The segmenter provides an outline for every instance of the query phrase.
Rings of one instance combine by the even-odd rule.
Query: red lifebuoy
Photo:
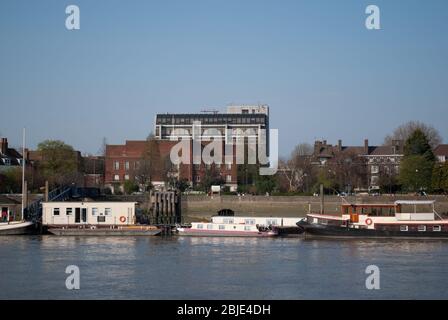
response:
[[[365,220],[366,225],[370,225],[369,226],[373,223],[372,219],[368,218]]]
[[[120,222],[122,222],[122,223],[126,222],[126,217],[125,216],[121,216],[120,218]]]

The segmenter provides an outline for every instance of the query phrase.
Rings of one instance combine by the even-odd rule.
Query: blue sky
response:
[[[339,138],[346,144],[362,144],[365,137],[373,144],[381,144],[385,135],[402,123],[411,120],[420,120],[437,128],[447,143],[448,139],[448,62],[448,0],[417,1],[337,0],[319,1],[208,0],[122,1],[43,0],[37,1],[1,0],[0,5],[0,135],[8,137],[11,145],[20,145],[22,127],[27,126],[30,148],[45,139],[61,139],[83,152],[97,153],[104,136],[111,143],[122,143],[127,139],[143,139],[153,129],[154,114],[168,112],[197,112],[207,107],[225,108],[228,103],[265,103],[271,106],[271,128],[279,128],[280,154],[288,154],[295,144],[324,138],[334,144]],[[375,3],[381,10],[381,30],[370,31],[365,28],[365,7]],[[65,6],[77,4],[81,12],[81,30],[69,31],[65,28]]]

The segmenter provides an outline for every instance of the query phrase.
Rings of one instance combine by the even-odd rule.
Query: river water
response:
[[[297,238],[279,238],[271,239],[251,238],[163,237],[100,237],[4,236],[0,239],[0,299],[232,299],[435,299],[448,299],[448,241],[358,240],[313,240]],[[67,290],[65,283],[68,276],[65,272],[68,265],[77,265],[80,271],[80,290]],[[368,290],[365,284],[367,276],[366,267],[370,265],[377,265],[380,271],[380,290]]]

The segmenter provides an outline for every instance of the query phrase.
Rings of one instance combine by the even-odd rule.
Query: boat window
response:
[[[441,226],[439,225],[434,225],[433,227],[433,231],[436,232],[440,232],[441,230]]]
[[[328,220],[324,219],[321,219],[320,223],[321,221],[321,224],[326,225],[328,224]]]
[[[245,226],[244,229],[246,231],[250,231],[251,227],[250,229],[250,226]]]
[[[348,215],[349,213],[349,207],[343,207],[343,214]]]
[[[251,225],[255,224],[255,219],[245,219],[245,224],[250,224]]]
[[[207,227],[207,229],[211,230],[212,228],[213,230],[213,225],[212,224],[208,224]]]
[[[408,226],[406,225],[401,225],[400,227],[400,231],[405,231],[403,232],[408,231]]]
[[[219,225],[219,230],[224,230],[225,228],[225,226],[223,225]]]
[[[426,226],[424,225],[419,225],[418,227],[418,231],[423,232],[427,231],[426,230]]]
[[[277,220],[275,219],[267,219],[267,225],[277,225]]]
[[[232,224],[234,223],[234,219],[232,218],[224,218],[223,221],[223,223],[228,224]]]
[[[92,215],[94,216],[98,214],[98,208],[92,208]]]
[[[110,209],[112,208],[105,208],[105,215],[108,216],[106,215],[111,215],[112,210]]]
[[[54,208],[53,211],[53,215],[55,216],[59,216],[60,212],[60,209],[58,208]]]
[[[197,227],[198,229],[202,229],[203,227],[203,225],[202,224],[198,224]]]
[[[67,216],[72,215],[72,208],[66,208],[66,214]]]

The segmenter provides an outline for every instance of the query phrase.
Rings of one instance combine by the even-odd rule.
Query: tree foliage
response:
[[[411,121],[401,125],[394,130],[392,134],[385,137],[384,144],[387,145],[392,145],[394,140],[400,140],[405,141],[418,129],[424,133],[428,140],[430,147],[434,148],[441,143],[442,139],[437,129],[432,126],[423,123],[418,121]]]
[[[428,139],[423,131],[417,128],[411,133],[406,141],[404,151],[404,156],[401,165],[399,177],[399,182],[406,191],[430,190],[432,186],[432,182],[433,170],[435,162],[435,158]]]
[[[440,192],[444,192],[444,193],[448,192],[448,162],[446,162],[442,164],[437,164],[434,166],[432,178],[432,188],[437,191]]]
[[[79,175],[78,161],[77,154],[73,147],[59,140],[46,140],[40,143],[39,143],[37,148],[41,155],[41,159],[38,163],[38,167],[41,174],[48,181],[51,186],[68,184],[77,182]]]

